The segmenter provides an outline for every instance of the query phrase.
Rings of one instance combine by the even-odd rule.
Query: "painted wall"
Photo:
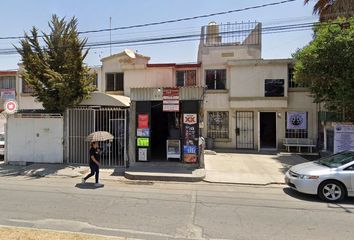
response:
[[[7,121],[6,142],[6,152],[5,161],[12,163],[17,163],[22,164],[26,162],[45,163],[63,163],[63,117],[51,118],[33,118],[29,117],[23,118],[17,118],[13,116],[10,116]]]

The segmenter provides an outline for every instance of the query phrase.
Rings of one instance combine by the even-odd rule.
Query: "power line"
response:
[[[111,31],[122,30],[152,26],[167,24],[193,20],[202,18],[206,18],[215,16],[228,14],[238,12],[262,8],[266,7],[279,5],[291,2],[295,2],[297,0],[285,0],[281,1],[264,4],[232,10],[214,13],[189,17],[163,21],[141,24],[111,28],[100,29],[96,30],[81,31],[77,32],[80,34],[95,33]],[[6,40],[21,39],[25,37],[23,36],[10,36],[8,37],[0,37],[0,40]],[[40,36],[38,37],[42,37],[44,36]]]

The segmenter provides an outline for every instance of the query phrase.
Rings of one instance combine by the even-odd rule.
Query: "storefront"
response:
[[[131,89],[131,110],[130,131],[130,145],[129,149],[130,163],[149,161],[177,161],[187,163],[199,164],[202,152],[200,147],[201,143],[200,132],[201,120],[203,119],[200,115],[202,106],[204,91],[203,87],[184,87],[180,88],[139,88]]]

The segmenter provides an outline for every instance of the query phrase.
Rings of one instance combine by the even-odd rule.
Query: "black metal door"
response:
[[[254,113],[252,112],[236,112],[236,148],[239,149],[254,149]]]

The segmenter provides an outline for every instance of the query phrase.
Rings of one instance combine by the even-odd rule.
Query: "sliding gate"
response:
[[[128,113],[128,109],[110,108],[73,108],[67,110],[66,118],[67,134],[67,143],[66,154],[67,162],[71,164],[89,164],[89,153],[90,143],[85,140],[90,133],[97,131],[106,131],[111,133],[115,138],[111,141],[99,142],[101,161],[102,166],[124,166],[127,159],[127,133]]]

